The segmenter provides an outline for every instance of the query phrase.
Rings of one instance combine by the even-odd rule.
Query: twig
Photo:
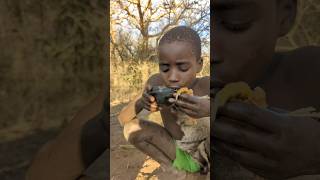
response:
[[[136,147],[132,145],[119,145],[119,148],[126,149],[135,149]]]

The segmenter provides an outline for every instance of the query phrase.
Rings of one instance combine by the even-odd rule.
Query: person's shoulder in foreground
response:
[[[299,48],[290,51],[281,53],[283,56],[283,61],[282,66],[283,70],[289,73],[293,76],[298,80],[303,80],[305,81],[303,82],[308,82],[309,80],[314,81],[316,80],[315,76],[320,75],[319,67],[320,69],[320,47],[318,46],[307,46]],[[313,85],[317,85],[316,83]]]
[[[44,180],[42,179],[52,180],[61,179],[59,180],[75,179],[80,177],[83,172],[89,165],[84,162],[84,157],[83,146],[86,146],[86,143],[82,145],[83,141],[83,137],[87,135],[84,131],[88,128],[91,132],[97,130],[103,129],[100,125],[100,118],[101,110],[103,105],[104,97],[104,93],[103,91],[79,111],[64,130],[54,139],[45,144],[40,150],[35,157],[32,162],[26,176],[26,179],[31,180]],[[94,152],[95,156],[99,155],[101,152]],[[104,135],[100,137],[96,137],[96,139],[100,139],[105,137]],[[92,123],[99,126],[92,126],[88,127],[87,125],[92,125]],[[99,146],[99,143],[98,142],[93,146]],[[104,143],[107,141],[103,139]],[[93,159],[89,161],[93,161]]]

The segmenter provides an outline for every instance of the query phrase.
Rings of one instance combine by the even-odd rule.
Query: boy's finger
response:
[[[151,102],[155,102],[156,98],[155,100],[155,97],[150,95],[149,98],[149,99]]]
[[[196,102],[196,98],[193,96],[186,94],[181,94],[178,99],[189,102],[195,104]]]
[[[192,110],[196,110],[197,109],[195,105],[184,101],[178,100],[177,99],[176,104],[177,106]]]
[[[145,109],[149,111],[151,111],[150,106],[144,106]]]
[[[176,100],[174,98],[170,98],[168,99],[169,103],[174,103]]]
[[[180,111],[192,117],[196,117],[197,115],[197,113],[189,109],[181,108],[179,108]]]
[[[151,96],[147,93],[145,92],[142,94],[143,98],[149,99],[149,96]]]
[[[241,122],[250,124],[263,129],[273,132],[279,130],[280,127],[282,122],[278,120],[278,119],[275,113],[267,109],[263,109],[250,104],[243,103],[239,102],[229,102],[224,106],[220,108],[218,112],[222,115],[232,118],[236,120],[240,120]]]
[[[155,103],[151,103],[150,106],[152,108],[153,108],[157,109],[158,107],[159,106]]]
[[[155,101],[155,97],[145,92],[144,91],[143,96],[144,98],[148,99],[149,102],[154,102]]]
[[[243,165],[245,166],[254,167],[261,169],[269,169],[275,167],[276,161],[267,158],[253,151],[248,150],[248,149],[233,145],[220,140],[221,139],[213,138],[213,146],[215,147],[216,151],[227,156],[232,159],[237,161]]]
[[[251,129],[242,126],[241,124],[233,123],[232,122],[236,121],[227,117],[221,116],[217,119],[216,118],[215,124],[212,128],[212,134],[213,136],[231,144],[244,147],[249,148],[255,151],[264,152],[274,152],[269,148],[273,146],[272,145],[273,141],[269,138],[271,134],[267,134],[256,129],[251,128]]]
[[[150,106],[151,104],[147,99],[143,98],[142,101],[144,104],[145,105]]]
[[[151,107],[150,108],[151,113],[152,112],[156,112],[158,109],[159,108]]]

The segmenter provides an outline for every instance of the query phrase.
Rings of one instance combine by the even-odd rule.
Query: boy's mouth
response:
[[[168,88],[174,89],[178,89],[182,87],[177,85],[176,85],[174,86],[168,86]]]

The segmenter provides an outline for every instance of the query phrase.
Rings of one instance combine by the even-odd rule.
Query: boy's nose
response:
[[[169,74],[169,78],[168,79],[171,84],[174,85],[179,82],[179,77],[177,73],[173,71]]]

